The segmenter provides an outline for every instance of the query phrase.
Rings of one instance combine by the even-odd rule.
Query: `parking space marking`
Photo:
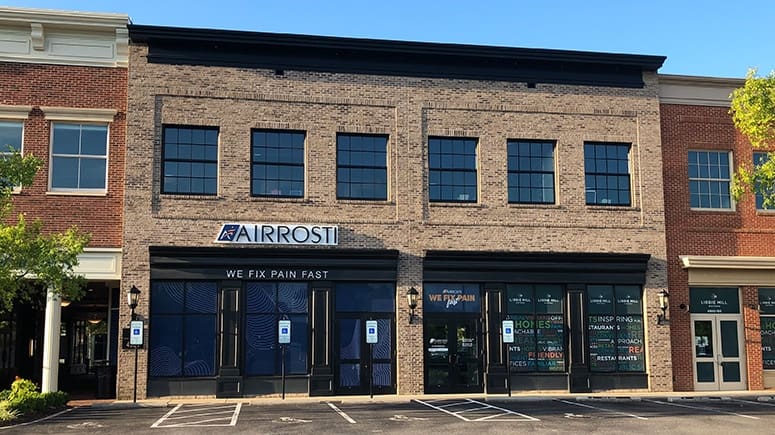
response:
[[[644,401],[665,405],[669,405],[673,406],[705,411],[718,413],[732,415],[744,418],[759,420],[759,417],[736,413],[730,411],[726,411],[714,408],[701,406],[692,406],[684,404],[681,404],[670,401],[663,402],[661,401],[645,399]]]
[[[648,420],[648,418],[628,413],[600,407],[593,406],[586,404],[559,399],[553,399],[556,401],[568,404],[602,411],[607,412],[618,414],[630,417],[641,420]]]
[[[243,403],[238,403],[235,405],[191,405],[186,409],[182,409],[184,405],[180,403],[151,425],[152,428],[193,427],[222,427],[235,426]]]
[[[70,412],[77,408],[69,408],[51,415],[32,421],[22,423],[14,425],[0,427],[0,430],[15,428],[35,424],[41,422],[58,417],[63,414]]]
[[[423,401],[415,398],[413,401],[453,416],[467,422],[496,421],[540,421],[540,419],[524,414],[515,411],[481,402],[471,399],[467,399],[463,402],[455,402],[447,404],[434,405],[432,401]],[[494,414],[472,419],[462,415],[464,412],[480,412],[484,410],[499,411]],[[457,411],[452,411],[445,409],[454,406],[460,406],[463,405],[480,405],[472,408],[468,408]],[[505,416],[517,416],[521,418],[500,418]]]
[[[339,408],[337,406],[330,402],[326,402],[329,407],[331,408],[341,416],[347,421],[352,424],[356,424],[356,421],[352,419],[352,418]]]
[[[772,407],[775,406],[775,404],[766,402],[749,400],[739,399],[731,399],[732,401],[745,403]]]

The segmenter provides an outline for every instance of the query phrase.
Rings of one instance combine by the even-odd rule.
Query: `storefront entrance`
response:
[[[743,368],[744,357],[742,317],[733,315],[698,315],[692,315],[692,333],[694,344],[695,390],[699,391],[720,390],[746,390],[745,372]]]
[[[481,339],[481,323],[478,317],[466,316],[445,316],[436,318],[428,318],[425,323],[425,365],[426,393],[445,393],[478,392],[483,392],[482,376]]]
[[[740,390],[746,389],[746,376],[743,323],[740,313],[739,292],[737,288],[690,288],[691,308],[691,322],[693,346],[694,387],[695,391]]]

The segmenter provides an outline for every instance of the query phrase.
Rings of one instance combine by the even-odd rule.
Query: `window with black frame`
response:
[[[587,326],[590,366],[590,372],[645,372],[645,346],[641,287],[634,285],[588,285],[587,291],[588,322]]]
[[[514,343],[509,346],[511,367],[513,372],[566,372],[565,346],[564,289],[562,285],[549,285],[513,284],[507,286],[507,310],[508,318],[514,321]]]
[[[616,143],[585,142],[584,149],[585,183],[586,205],[627,206],[631,205],[631,185],[629,163],[630,144]]]
[[[215,375],[216,366],[217,302],[217,284],[213,282],[183,281],[156,281],[151,284],[150,330],[148,372],[150,377],[199,377]]]
[[[477,202],[477,138],[428,137],[429,155],[429,201],[434,202]]]
[[[384,135],[351,134],[339,133],[337,137],[337,199],[387,200],[387,145],[388,137]]]
[[[304,196],[304,151],[305,133],[301,131],[263,130],[252,130],[252,175],[251,192],[252,196],[300,198]]]
[[[163,157],[162,164],[162,171],[163,177],[161,191],[166,194],[206,195],[217,195],[218,154],[218,128],[214,127],[186,126],[164,126],[162,135],[163,139],[162,148]]]
[[[308,336],[309,325],[308,306],[309,293],[307,283],[289,282],[250,282],[246,284],[245,347],[245,374],[249,376],[260,376],[281,375],[282,365],[282,351],[278,343],[278,320],[289,320],[291,324],[291,341],[286,350],[286,373],[292,375],[306,374],[308,370],[309,341]]]
[[[513,203],[536,204],[551,204],[555,203],[554,182],[554,173],[555,169],[554,158],[555,143],[551,141],[523,140],[509,140],[507,144],[508,162],[508,202]]]

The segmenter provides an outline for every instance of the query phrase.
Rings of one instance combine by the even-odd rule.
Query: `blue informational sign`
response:
[[[514,343],[514,324],[513,320],[502,320],[502,325],[503,343]]]
[[[143,346],[143,321],[130,321],[130,339],[129,344],[135,346]]]
[[[278,344],[289,344],[291,341],[291,324],[290,320],[280,320],[278,323]]]
[[[376,320],[367,320],[366,323],[366,340],[367,344],[376,344],[378,341],[378,329]]]

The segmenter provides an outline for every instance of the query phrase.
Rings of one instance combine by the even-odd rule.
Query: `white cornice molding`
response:
[[[23,120],[28,118],[29,114],[32,109],[32,106],[5,105],[4,105],[0,105],[0,119],[12,119]]]
[[[128,51],[129,37],[127,28],[129,17],[123,14],[112,14],[0,7],[0,61],[15,62],[126,68],[128,64]]]
[[[43,9],[5,7],[0,7],[0,22],[17,23],[21,24],[31,22],[36,22],[46,24],[53,24],[68,27],[72,26],[77,27],[126,27],[129,20],[129,16],[125,14],[109,13],[100,13],[77,11],[70,11]]]
[[[40,108],[44,113],[46,120],[55,121],[93,122],[104,122],[108,123],[113,122],[115,116],[118,112],[114,109],[71,108],[69,107],[55,107],[41,106]]]
[[[661,103],[726,107],[730,106],[730,95],[734,89],[739,88],[745,83],[745,79],[733,78],[703,77],[699,76],[666,75],[659,74],[659,94]]]
[[[684,269],[743,269],[775,270],[775,257],[734,256],[679,256]]]

